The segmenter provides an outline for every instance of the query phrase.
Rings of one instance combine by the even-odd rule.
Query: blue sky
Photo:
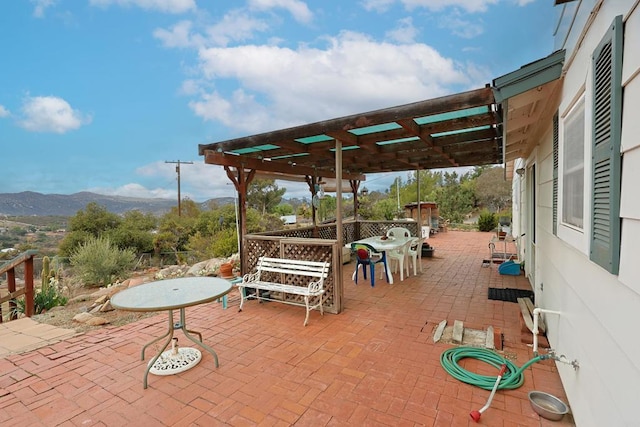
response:
[[[551,0],[319,0],[315,1],[283,0],[210,1],[198,0],[24,0],[0,2],[0,141],[2,171],[0,193],[28,191],[62,194],[86,191],[127,196],[176,198],[177,190],[176,166],[165,161],[193,161],[181,167],[181,195],[197,201],[234,195],[223,169],[205,163],[197,151],[197,145],[393,106],[482,87],[494,79],[552,52],[555,11]],[[369,175],[365,184],[371,190],[388,188],[395,174]],[[280,182],[291,197],[309,197],[304,184]]]

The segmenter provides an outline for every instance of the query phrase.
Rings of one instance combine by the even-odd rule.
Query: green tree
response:
[[[281,203],[274,208],[274,212],[275,214],[280,216],[293,215],[295,211],[292,205],[288,203]]]
[[[158,220],[154,215],[149,213],[145,214],[139,211],[129,211],[124,214],[123,218],[118,227],[105,233],[115,245],[122,249],[130,248],[138,254],[152,252],[154,248],[153,242],[154,238],[153,232],[157,225]]]
[[[474,204],[473,182],[468,175],[459,176],[456,171],[441,173],[441,186],[436,190],[435,199],[438,204],[439,212],[440,216],[454,223],[461,223],[465,215],[473,210]]]
[[[225,205],[209,211],[201,212],[195,225],[195,233],[189,238],[188,249],[195,252],[198,259],[205,259],[213,257],[227,257],[238,251],[235,205]]]
[[[373,207],[373,220],[392,220],[395,218],[397,211],[397,202],[391,198],[386,198],[377,202]]]
[[[172,252],[179,263],[181,261],[180,252],[187,251],[190,237],[196,233],[196,225],[200,216],[201,212],[196,203],[185,199],[182,203],[181,215],[178,215],[178,211],[177,207],[172,208],[171,211],[162,216],[159,221],[158,233],[154,237],[154,250],[158,253]]]
[[[308,203],[304,202],[299,205],[296,211],[296,216],[301,217],[306,219],[310,219],[312,215],[312,209],[310,205]]]
[[[511,196],[512,192],[511,183],[505,180],[505,169],[501,167],[494,167],[483,170],[476,180],[476,197],[481,205],[495,212],[497,212],[508,207],[511,203]]]
[[[69,225],[67,234],[60,244],[58,248],[62,256],[68,257],[77,248],[79,244],[86,242],[89,237],[100,237],[102,234],[115,229],[120,225],[122,220],[118,215],[108,212],[106,208],[94,202],[90,202],[84,209],[77,212],[76,215],[69,219]]]
[[[262,214],[270,213],[274,212],[275,207],[280,204],[282,197],[286,192],[286,188],[280,189],[277,185],[274,180],[258,179],[254,179],[247,189],[247,203],[248,207],[255,209]]]
[[[105,207],[91,201],[84,209],[77,212],[76,215],[69,219],[69,229],[71,232],[76,231],[84,231],[94,236],[99,236],[102,232],[116,228],[120,225],[121,219],[118,215],[110,212]]]
[[[427,170],[419,170],[420,182],[420,195],[421,201],[431,201],[435,199],[435,193],[440,180],[440,174]],[[414,170],[409,176],[407,183],[401,190],[401,202],[405,204],[418,202],[417,189],[417,174]]]

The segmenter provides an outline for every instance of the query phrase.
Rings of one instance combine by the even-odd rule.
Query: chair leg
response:
[[[375,283],[375,265],[374,263],[370,263],[370,267],[371,287],[374,287]]]

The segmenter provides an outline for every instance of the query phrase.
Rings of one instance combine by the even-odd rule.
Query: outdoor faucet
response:
[[[579,367],[579,362],[575,359],[571,361],[564,355],[557,355],[554,349],[549,349],[547,354],[543,356],[540,357],[543,359],[551,359],[558,362],[570,365],[577,371]]]

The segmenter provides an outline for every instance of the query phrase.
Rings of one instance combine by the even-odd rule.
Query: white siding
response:
[[[560,311],[562,316],[546,316],[549,340],[553,348],[571,360],[577,360],[581,366],[576,370],[565,364],[557,364],[577,426],[638,426],[638,408],[640,404],[640,342],[637,331],[640,320],[640,195],[640,121],[638,117],[640,100],[640,5],[631,13],[636,0],[616,0],[603,3],[576,54],[566,71],[559,111],[562,116],[584,88],[586,96],[587,123],[590,128],[592,103],[591,54],[617,15],[626,17],[623,80],[625,84],[622,142],[623,161],[621,213],[623,222],[619,276],[613,275],[589,260],[588,250],[591,209],[590,203],[586,204],[584,233],[569,233],[560,226],[558,238],[552,234],[552,205],[550,153],[552,149],[551,123],[538,124],[545,127],[545,137],[540,140],[537,148],[538,172],[538,206],[536,268],[536,304],[542,308]],[[589,153],[585,158],[585,198],[589,201],[591,133],[589,128],[584,147]],[[533,156],[525,160],[530,164],[537,159]],[[524,196],[517,198],[521,203],[529,198]]]

